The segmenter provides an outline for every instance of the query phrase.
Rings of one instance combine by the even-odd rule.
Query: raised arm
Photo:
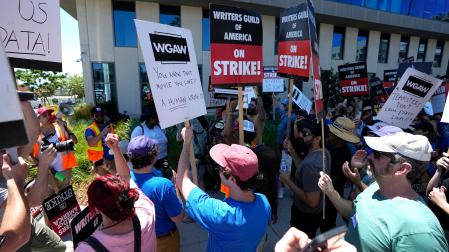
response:
[[[39,160],[36,178],[32,188],[30,192],[27,196],[29,207],[35,207],[41,205],[44,199],[48,196],[47,194],[49,171],[50,165],[56,157],[57,153],[55,148],[51,144],[51,146],[39,154]]]
[[[0,228],[0,233],[3,237],[3,242],[0,246],[0,251],[15,251],[25,244],[29,240],[31,231],[29,212],[29,208],[25,199],[23,188],[24,177],[22,173],[27,171],[28,167],[21,157],[19,159],[19,163],[12,168],[10,157],[7,155],[3,155],[2,173],[7,182],[8,196],[4,214]]]
[[[177,175],[176,180],[176,185],[185,199],[187,199],[190,193],[196,186],[191,180],[188,175],[189,168],[190,162],[189,164],[190,145],[192,141],[193,136],[193,132],[192,128],[183,128],[184,133],[183,135],[184,141],[180,157],[178,163]]]
[[[116,170],[119,176],[124,179],[124,180],[129,182],[131,178],[130,174],[130,170],[126,161],[121,152],[118,143],[119,145],[119,140],[118,135],[114,134],[108,134],[106,138],[106,144],[109,148],[113,150],[114,156],[114,161],[116,166]]]
[[[331,178],[326,174],[322,172],[319,172],[321,176],[319,180],[318,185],[322,191],[323,191],[333,204],[334,206],[341,215],[346,218],[350,218],[349,217],[352,211],[352,202],[348,200],[342,198],[336,190],[334,190],[334,189]]]

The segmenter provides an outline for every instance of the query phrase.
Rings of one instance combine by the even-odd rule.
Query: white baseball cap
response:
[[[432,148],[426,136],[419,135],[415,135],[407,133],[400,132],[394,135],[390,135],[379,137],[364,137],[367,145],[374,150],[382,152],[391,153],[397,153],[406,157],[422,161],[430,161],[431,157]]]

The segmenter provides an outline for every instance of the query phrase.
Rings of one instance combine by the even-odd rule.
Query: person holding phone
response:
[[[392,136],[372,137],[365,137],[366,144],[374,151],[368,156],[368,169],[373,175],[376,181],[358,195],[353,202],[343,199],[339,193],[333,188],[332,181],[328,175],[322,173],[318,185],[330,200],[342,216],[349,219],[347,232],[345,239],[361,251],[448,251],[448,245],[442,228],[438,220],[428,207],[423,199],[413,189],[411,183],[425,172],[431,157],[432,148],[427,138],[421,135],[414,135],[406,133],[398,133]]]

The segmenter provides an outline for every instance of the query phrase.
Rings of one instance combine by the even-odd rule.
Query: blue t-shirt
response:
[[[101,139],[104,152],[103,157],[103,158],[109,160],[113,160],[114,158],[114,156],[109,154],[109,149],[106,144],[105,141],[106,136],[105,136]],[[91,136],[95,137],[95,133],[92,129],[88,128],[85,131],[85,137],[86,141],[89,136]],[[99,127],[100,132],[103,130],[106,125],[105,126]]]
[[[156,235],[159,237],[168,234],[176,228],[176,224],[169,218],[178,216],[183,211],[183,206],[177,196],[175,187],[171,181],[165,178],[161,177],[160,172],[153,171],[149,173],[139,173],[131,172],[131,177],[146,196],[154,203],[156,215]]]
[[[186,210],[191,217],[200,225],[208,231],[209,235],[207,251],[255,251],[264,234],[266,233],[271,216],[271,209],[267,199],[263,194],[255,193],[255,201],[250,203],[241,202],[228,198],[221,200],[212,198],[196,186],[190,193],[186,202]]]

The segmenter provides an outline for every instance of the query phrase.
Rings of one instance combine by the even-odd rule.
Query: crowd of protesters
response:
[[[264,251],[269,227],[285,217],[278,214],[278,201],[282,199],[284,190],[290,190],[293,196],[290,219],[290,228],[276,245],[275,251],[302,251],[317,234],[332,230],[339,222],[347,226],[347,233],[330,238],[324,245],[331,251],[448,251],[449,223],[449,206],[446,195],[449,184],[449,125],[440,121],[442,115],[431,115],[421,112],[409,128],[403,129],[376,120],[376,112],[369,102],[342,102],[321,121],[317,121],[313,111],[308,113],[296,107],[289,119],[287,114],[288,99],[277,100],[273,95],[273,103],[280,117],[275,146],[268,146],[264,140],[264,129],[268,118],[261,95],[249,102],[241,126],[236,114],[237,101],[228,100],[225,109],[217,109],[216,119],[210,124],[203,116],[192,120],[189,127],[178,126],[177,140],[183,143],[177,167],[171,167],[168,161],[169,142],[167,134],[159,125],[157,112],[153,104],[144,108],[140,124],[132,130],[129,141],[120,139],[106,119],[103,109],[96,107],[91,110],[91,123],[85,130],[84,139],[78,139],[67,124],[50,109],[41,106],[34,111],[26,101],[22,105],[30,144],[18,148],[19,158],[14,162],[9,154],[1,153],[0,204],[2,219],[0,230],[0,251],[145,251],[180,251],[181,235],[176,225],[182,222],[194,222],[208,232],[207,251]],[[30,217],[30,208],[39,206],[46,197],[62,189],[71,183],[71,171],[78,165],[73,149],[79,141],[86,141],[88,158],[95,176],[87,191],[89,209],[98,211],[102,218],[102,224],[92,235],[73,248],[68,247],[49,227]],[[279,151],[285,151],[292,157],[290,172],[280,171]],[[25,189],[24,185],[30,163],[38,167],[35,181]],[[243,145],[239,144],[239,127],[244,131]],[[218,191],[224,192],[224,200],[215,198]],[[192,162],[196,165],[198,173],[191,172]],[[194,176],[198,176],[198,182],[194,183]]]

